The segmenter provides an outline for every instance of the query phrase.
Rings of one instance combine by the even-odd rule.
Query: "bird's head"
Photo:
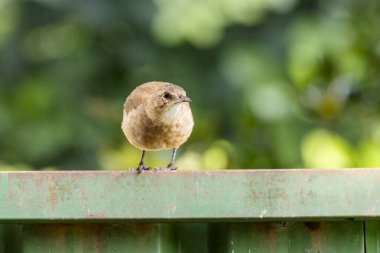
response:
[[[185,90],[181,87],[177,85],[170,83],[161,82],[157,82],[155,89],[149,102],[150,104],[148,107],[148,115],[152,118],[160,119],[159,120],[164,123],[169,123],[176,119],[181,112],[185,108],[189,108],[189,102],[191,102],[190,98],[186,96]]]

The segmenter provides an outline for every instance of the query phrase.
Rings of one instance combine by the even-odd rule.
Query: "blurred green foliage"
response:
[[[120,129],[123,101],[134,87],[146,81],[159,80],[174,82],[184,87],[193,101],[192,105],[196,126],[190,139],[180,150],[177,165],[183,169],[264,168],[291,167],[380,167],[380,0],[298,1],[294,0],[270,1],[225,0],[219,1],[161,0],[150,1],[58,0],[36,0],[22,1],[0,0],[0,169],[126,169],[137,164],[141,152],[126,141]],[[146,161],[151,165],[167,165],[171,152],[148,152]]]

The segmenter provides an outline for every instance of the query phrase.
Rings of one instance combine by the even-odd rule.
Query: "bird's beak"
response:
[[[179,98],[179,102],[192,102],[192,100],[188,97],[184,96],[186,97],[181,97]]]

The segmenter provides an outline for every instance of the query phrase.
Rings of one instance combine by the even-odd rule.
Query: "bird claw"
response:
[[[170,167],[157,167],[153,169],[156,171],[166,171],[173,170],[177,170],[177,167],[172,167],[174,166]]]
[[[177,168],[176,166],[175,168],[173,163],[171,163],[167,166],[166,170],[177,170]]]
[[[169,170],[177,170],[177,167],[174,167],[174,163],[171,162],[171,164],[170,162],[166,169]]]
[[[140,173],[143,171],[147,170],[160,171],[164,171],[177,170],[177,167],[172,166],[162,167],[153,167],[155,168],[150,167],[146,167],[143,165],[139,165],[136,169],[137,172]]]
[[[140,173],[144,170],[151,170],[151,167],[145,167],[145,165],[143,164],[139,164],[137,168],[135,169]]]

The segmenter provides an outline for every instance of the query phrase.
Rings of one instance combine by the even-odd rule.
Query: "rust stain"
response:
[[[27,225],[28,229],[36,239],[47,240],[55,242],[55,246],[58,250],[65,247],[65,233],[68,227],[67,225],[59,225],[45,224],[41,224],[37,225],[35,224],[33,225]]]
[[[102,252],[102,246],[104,243],[104,229],[110,226],[108,225],[97,225],[95,228],[95,232],[93,238],[93,243],[95,248],[95,252],[98,253]]]
[[[66,240],[65,236],[67,228],[67,226],[60,226],[57,228],[53,227],[55,226],[50,226],[50,233],[55,235],[56,239],[56,248],[59,249],[64,248],[66,244]]]
[[[98,214],[94,214],[88,213],[89,214],[85,214],[84,217],[87,218],[93,218],[97,219],[106,218],[108,217],[107,214],[102,213]]]
[[[34,179],[36,187],[42,186],[41,185],[44,179],[45,178],[43,174],[37,173],[34,175],[33,174],[34,178]]]
[[[143,224],[135,223],[137,224],[132,223],[131,224],[127,224],[126,227],[127,227],[133,231],[138,237],[143,237],[143,235],[152,234],[157,230],[157,224]]]
[[[318,230],[321,226],[321,223],[319,222],[306,222],[304,223],[306,227],[307,227],[312,231]]]
[[[25,192],[26,188],[25,186],[25,182],[21,180],[18,180],[17,185],[20,190]]]
[[[310,229],[311,239],[313,249],[317,249],[319,253],[319,251],[321,247],[323,232],[323,223],[319,222],[306,222],[305,225],[307,227]]]
[[[266,233],[267,235],[268,241],[274,251],[276,249],[278,241],[278,237],[281,230],[288,230],[288,223],[286,222],[273,222],[265,224]]]
[[[98,224],[39,224],[37,225],[28,225],[28,229],[37,240],[46,240],[53,241],[55,245],[52,252],[55,252],[54,249],[61,250],[66,248],[69,241],[73,243],[82,249],[90,247],[93,250],[90,252],[102,252],[103,239],[103,232],[105,228],[110,227],[110,225]],[[71,236],[68,239],[67,236]]]
[[[265,243],[270,249],[268,247],[268,252],[276,252],[277,245],[278,241],[279,231],[281,229],[286,229],[288,224],[272,222],[274,223],[262,223],[258,222],[260,223],[252,223],[247,225],[243,224],[238,224],[238,226],[246,226],[244,230],[245,233],[253,235],[254,237],[257,232],[263,236],[262,238]]]
[[[52,207],[54,208],[56,206],[58,197],[56,190],[55,192],[54,181],[51,180],[53,179],[49,177],[48,180],[48,187],[49,195],[48,200]]]

